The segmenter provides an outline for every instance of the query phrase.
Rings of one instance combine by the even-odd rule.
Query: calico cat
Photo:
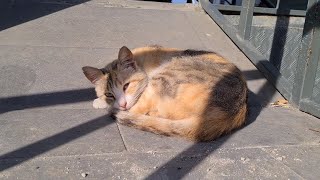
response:
[[[240,70],[234,65],[214,52],[191,50],[182,50],[157,46],[144,47],[135,49],[131,51],[125,46],[120,49],[118,59],[113,61],[104,68],[100,69],[86,66],[82,68],[86,77],[95,85],[95,89],[98,97],[92,105],[96,108],[100,108],[117,109],[114,115],[119,123],[134,127],[143,130],[165,135],[174,136],[181,136],[194,141],[207,141],[212,140],[243,125],[246,119],[248,110],[247,105],[247,84]]]

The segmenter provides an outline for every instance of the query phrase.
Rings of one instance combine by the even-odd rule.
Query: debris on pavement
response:
[[[88,173],[81,173],[82,178],[83,177],[87,177],[88,175]]]
[[[283,99],[279,99],[281,100],[277,100],[276,102],[269,104],[273,107],[280,107],[289,108],[290,106],[287,100]]]
[[[320,133],[320,130],[316,130],[316,129],[309,128],[309,130]]]

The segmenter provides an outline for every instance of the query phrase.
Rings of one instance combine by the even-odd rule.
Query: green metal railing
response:
[[[291,3],[295,1],[278,0],[272,8],[254,7],[255,0],[243,0],[241,6],[213,4],[208,0],[199,0],[202,7],[209,15],[253,63],[290,103],[302,110],[316,116],[320,117],[320,15],[320,0],[298,1],[297,2],[306,4],[305,10],[290,8],[286,3]],[[262,17],[275,20],[275,24],[264,26],[253,24],[254,20]],[[239,13],[237,24],[232,23],[229,18],[230,11],[233,16]],[[292,25],[292,18],[294,22],[302,22]]]
[[[285,15],[300,16],[304,16],[306,15],[306,11],[304,10],[298,10],[282,7],[286,5],[284,4],[279,3],[282,2],[279,0],[273,8],[255,7],[254,6],[255,1],[254,0],[252,1],[243,1],[243,2],[242,6],[227,5],[215,4],[214,3],[215,8],[219,10],[224,11],[241,12],[244,8],[245,10],[246,6],[250,5],[252,10],[253,10],[253,13],[257,14],[261,14],[280,15]]]

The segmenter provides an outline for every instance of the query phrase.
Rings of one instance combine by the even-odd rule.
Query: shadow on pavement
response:
[[[65,91],[59,92],[54,92],[38,94],[31,95],[19,96],[3,98],[0,97],[0,114],[8,112],[15,110],[30,109],[30,108],[43,107],[56,105],[63,104],[68,104],[72,103],[88,101],[92,100],[96,98],[94,88],[84,88],[86,89],[72,90]]]
[[[11,27],[36,19],[53,13],[73,6],[89,1],[91,0],[71,0],[59,1],[53,2],[55,1],[49,1],[45,1],[41,2],[40,0],[26,0],[2,0],[0,3],[0,31],[4,30]]]
[[[49,151],[83,136],[109,125],[115,122],[111,120],[107,116],[102,116],[79,125],[49,137],[45,138],[34,143],[28,145],[7,153],[0,156],[0,172],[29,160],[39,155]]]

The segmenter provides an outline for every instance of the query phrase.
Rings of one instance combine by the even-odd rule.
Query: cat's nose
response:
[[[123,102],[121,103],[120,104],[121,109],[122,108],[126,108],[127,102]]]

